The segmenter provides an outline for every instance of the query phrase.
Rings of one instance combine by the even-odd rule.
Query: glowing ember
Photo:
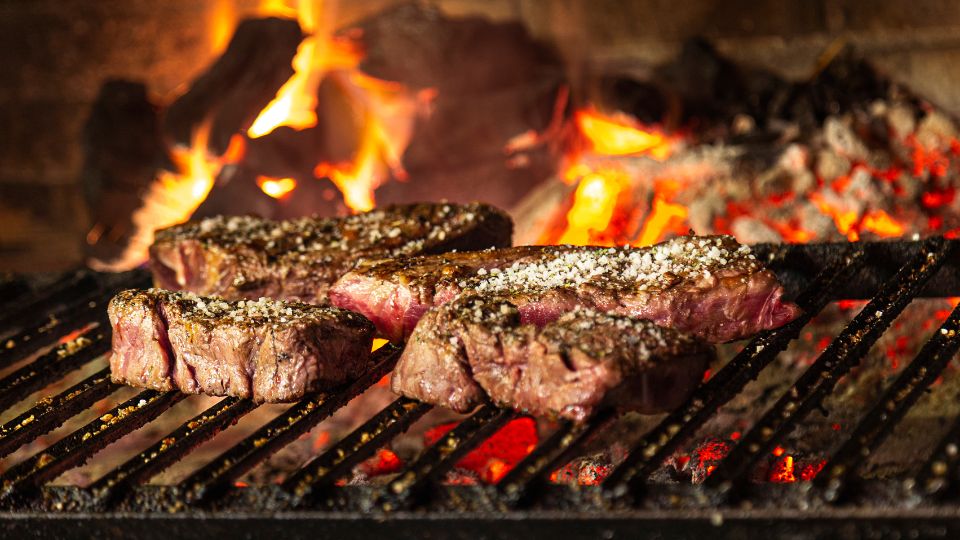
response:
[[[826,460],[822,460],[817,463],[804,465],[801,471],[800,478],[803,481],[812,481],[816,476],[823,468],[825,466]]]
[[[370,477],[398,472],[403,466],[402,460],[392,451],[388,449],[379,449],[375,455],[362,463],[358,466],[359,470],[367,476]]]
[[[902,224],[895,220],[888,214],[882,210],[873,210],[864,215],[860,225],[863,230],[869,230],[882,237],[900,237],[906,232],[906,228]]]
[[[535,420],[524,416],[510,422],[476,448],[463,457],[457,464],[458,468],[473,472],[486,482],[493,483],[500,480],[503,476],[536,447],[539,440]],[[456,423],[446,423],[431,428],[424,435],[425,445],[432,445],[456,426]]]
[[[284,199],[296,188],[297,184],[293,178],[282,178],[278,179],[264,176],[259,176],[256,181],[258,186],[266,195],[276,199]]]
[[[794,460],[792,456],[786,455],[781,458],[775,463],[770,472],[768,480],[775,483],[789,483],[796,482],[797,479],[794,473]]]

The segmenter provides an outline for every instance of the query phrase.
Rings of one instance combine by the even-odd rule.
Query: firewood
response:
[[[189,90],[175,101],[166,111],[164,122],[164,132],[174,144],[189,146],[194,132],[205,120],[212,118],[208,149],[213,154],[220,155],[226,150],[233,135],[249,128],[260,112],[275,96],[280,87],[293,75],[292,60],[303,37],[299,24],[294,20],[275,18],[246,20],[240,23],[225,52],[206,72],[193,82]]]

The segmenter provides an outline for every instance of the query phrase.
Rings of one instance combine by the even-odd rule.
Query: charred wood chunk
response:
[[[176,144],[189,145],[194,132],[203,121],[212,118],[208,150],[219,155],[226,150],[233,135],[249,127],[263,108],[273,99],[281,86],[293,75],[292,60],[303,37],[300,27],[295,20],[267,18],[241,21],[224,54],[202,75],[194,81],[189,90],[167,109],[163,128],[165,134]]]
[[[347,35],[356,30],[361,34],[365,52],[360,68],[373,77],[402,83],[410,89],[434,89],[429,114],[419,119],[402,159],[405,171],[417,181],[402,185],[389,183],[378,189],[378,199],[387,202],[410,202],[431,193],[433,198],[459,199],[462,195],[462,185],[483,185],[485,201],[502,206],[513,206],[530,188],[553,173],[553,160],[532,156],[521,165],[509,162],[504,150],[511,138],[521,133],[545,131],[554,119],[558,90],[565,82],[563,63],[554,49],[534,39],[521,24],[492,22],[480,17],[455,18],[443,16],[438,10],[408,3],[385,10],[344,31]]]
[[[133,212],[142,205],[141,195],[155,178],[155,171],[169,162],[162,140],[157,107],[149,101],[145,85],[137,82],[113,80],[105,82],[93,105],[83,133],[84,164],[80,174],[83,192],[96,234],[89,237],[88,255],[101,260],[111,260],[122,252],[134,228],[131,219]]]

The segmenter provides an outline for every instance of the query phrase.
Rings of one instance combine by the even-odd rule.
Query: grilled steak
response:
[[[370,212],[337,219],[305,218],[279,222],[251,217],[214,217],[157,231],[150,251],[152,272],[157,287],[233,299],[266,297],[324,304],[328,287],[360,260],[505,246],[511,244],[512,222],[506,214],[490,206],[477,203],[459,205],[438,203],[390,206]]]
[[[748,249],[729,236],[689,237],[673,239],[647,248],[606,248],[583,246],[535,246],[411,258],[364,263],[340,279],[328,292],[332,304],[362,313],[376,324],[380,334],[397,341],[407,337],[428,308],[451,301],[467,292],[510,297],[520,310],[522,321],[544,325],[577,306],[651,320],[660,325],[691,333],[714,343],[744,338],[761,330],[778,327],[796,317],[800,308],[782,299],[783,291],[774,274],[762,267]]]
[[[417,326],[395,370],[391,383],[394,392],[466,413],[487,398],[498,405],[516,408],[538,416],[555,416],[582,422],[604,405],[647,413],[663,412],[681,404],[702,379],[703,373],[713,356],[713,347],[690,335],[656,325],[650,321],[578,308],[543,326],[523,323],[520,309],[508,300],[467,296],[428,312]]]
[[[312,391],[327,389],[355,378],[368,368],[374,327],[360,315],[336,308],[262,299],[255,301],[232,301],[156,289],[123,291],[111,300],[108,311],[113,331],[113,353],[110,360],[112,379],[117,382],[163,391],[178,390],[189,393],[250,398],[259,402],[285,402],[295,400]]]

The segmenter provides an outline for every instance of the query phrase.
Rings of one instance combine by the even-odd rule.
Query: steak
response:
[[[392,206],[343,218],[306,218],[284,221],[274,221],[246,216],[214,217],[157,231],[150,252],[150,265],[156,287],[235,299],[254,299],[265,297],[323,304],[330,285],[362,260],[507,246],[511,243],[512,223],[508,215],[493,207],[478,203],[462,204],[423,204]]]
[[[368,369],[374,329],[371,323],[358,314],[336,308],[264,299],[233,301],[155,289],[122,291],[111,300],[108,311],[113,333],[110,363],[112,378],[115,382],[162,391],[178,390],[189,393],[250,398],[258,402],[286,402],[298,399],[310,392],[332,388],[352,380]]]
[[[403,395],[465,413],[488,399],[499,406],[512,407],[537,416],[548,416],[583,421],[604,406],[652,414],[678,407],[697,386],[714,355],[713,347],[691,335],[628,316],[603,313],[579,307],[542,326],[523,323],[520,308],[506,298],[489,299],[467,296],[430,311],[418,324],[393,373],[392,390]]]
[[[761,330],[779,327],[799,315],[799,307],[782,299],[783,290],[773,273],[763,267],[749,249],[729,236],[690,236],[673,239],[646,248],[614,248],[583,246],[531,246],[363,263],[340,279],[328,292],[332,304],[362,313],[372,321],[384,337],[397,341],[408,337],[425,312],[469,292],[492,296],[508,296],[518,308],[523,322],[544,325],[577,306],[650,320],[660,325],[691,333],[710,342],[724,342],[748,337]]]

